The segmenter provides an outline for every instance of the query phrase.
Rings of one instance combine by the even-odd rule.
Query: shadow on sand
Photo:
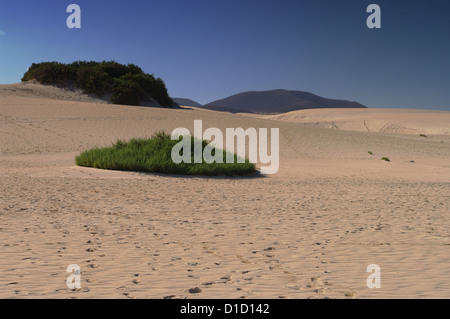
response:
[[[169,178],[176,178],[199,179],[222,180],[243,180],[263,178],[267,178],[267,175],[263,174],[259,171],[247,175],[231,176],[221,175],[217,176],[197,175],[172,174],[158,173],[149,172],[135,171],[131,171],[137,175],[146,176],[157,176]]]

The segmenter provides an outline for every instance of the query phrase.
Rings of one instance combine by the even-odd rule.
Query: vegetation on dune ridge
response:
[[[162,131],[156,133],[149,139],[144,139],[134,138],[127,142],[119,140],[110,147],[104,148],[95,148],[83,152],[75,158],[76,165],[81,166],[112,170],[136,171],[157,173],[174,174],[216,176],[231,176],[248,175],[256,172],[256,165],[250,162],[246,158],[244,163],[238,163],[236,154],[233,163],[206,163],[203,159],[201,163],[194,163],[194,137],[191,137],[191,163],[183,163],[178,164],[174,163],[171,157],[172,148],[181,140],[172,140],[169,135]],[[215,151],[222,152],[225,161],[227,152],[224,150],[219,150],[213,149],[213,156]],[[203,150],[208,144],[208,142],[203,140],[202,145]]]
[[[23,76],[22,81],[37,80],[40,84],[56,85],[65,87],[70,86],[81,89],[85,94],[95,94],[102,98],[106,93],[111,95],[110,102],[115,104],[132,105],[138,105],[142,102],[147,102],[155,100],[162,106],[169,107],[176,107],[177,105],[169,96],[165,84],[160,78],[156,78],[151,74],[147,74],[139,67],[133,64],[123,65],[114,61],[104,61],[100,62],[86,61],[77,61],[70,64],[66,64],[57,62],[51,62],[33,63]]]

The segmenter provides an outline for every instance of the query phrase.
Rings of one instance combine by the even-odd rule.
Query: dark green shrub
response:
[[[102,96],[106,91],[111,90],[113,81],[112,80],[105,71],[98,67],[93,67],[83,66],[78,69],[77,74],[77,79],[75,83],[76,86],[82,88],[84,93],[93,93]]]
[[[154,98],[161,106],[172,107],[178,106],[169,96],[164,82],[159,78],[155,79],[153,75],[145,73],[141,68],[133,64],[123,65],[113,61],[104,61],[100,62],[88,61],[77,61],[70,64],[66,64],[55,62],[44,62],[36,64],[34,62],[24,75],[21,81],[26,81],[36,79],[39,83],[52,85],[67,86],[72,86],[82,89],[84,93],[95,94],[102,96],[106,93],[112,93],[111,102],[118,104],[136,105]]]
[[[114,78],[118,78],[130,72],[129,68],[126,66],[118,63],[114,61],[110,61],[106,62],[107,61],[102,61],[99,65],[103,71],[107,73],[110,77]]]
[[[63,85],[67,84],[71,82],[75,79],[75,73],[73,69],[64,64],[56,62],[44,62],[39,64],[32,64],[31,66],[23,76],[22,81],[26,81],[34,79],[43,84],[48,84]]]
[[[112,92],[113,94],[111,98],[111,102],[115,104],[132,105],[137,105],[143,100],[144,92],[137,82],[130,81],[126,81],[119,79],[118,81],[117,78],[114,82],[114,87]]]

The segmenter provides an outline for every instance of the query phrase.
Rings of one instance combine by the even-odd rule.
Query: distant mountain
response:
[[[206,104],[203,108],[220,111],[226,111],[234,113],[242,112],[253,113],[281,113],[304,109],[325,108],[365,108],[367,107],[357,102],[324,98],[308,92],[288,90],[278,89],[279,90],[261,91],[253,91],[240,93],[229,97]]]
[[[171,98],[175,101],[174,102],[181,106],[187,106],[198,107],[202,107],[202,104],[199,103],[190,99],[184,98]]]

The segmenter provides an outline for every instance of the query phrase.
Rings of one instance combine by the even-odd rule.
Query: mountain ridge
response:
[[[366,106],[354,101],[334,99],[325,98],[309,92],[293,90],[276,89],[265,91],[249,91],[235,94],[225,98],[214,101],[204,105],[203,108],[213,110],[222,111],[226,111],[234,113],[242,112],[251,113],[265,113],[267,114],[282,113],[298,110],[320,108],[367,108]]]
[[[204,106],[203,105],[191,99],[187,98],[184,98],[176,97],[171,99],[176,103],[181,106],[185,106],[198,107],[200,108]]]

